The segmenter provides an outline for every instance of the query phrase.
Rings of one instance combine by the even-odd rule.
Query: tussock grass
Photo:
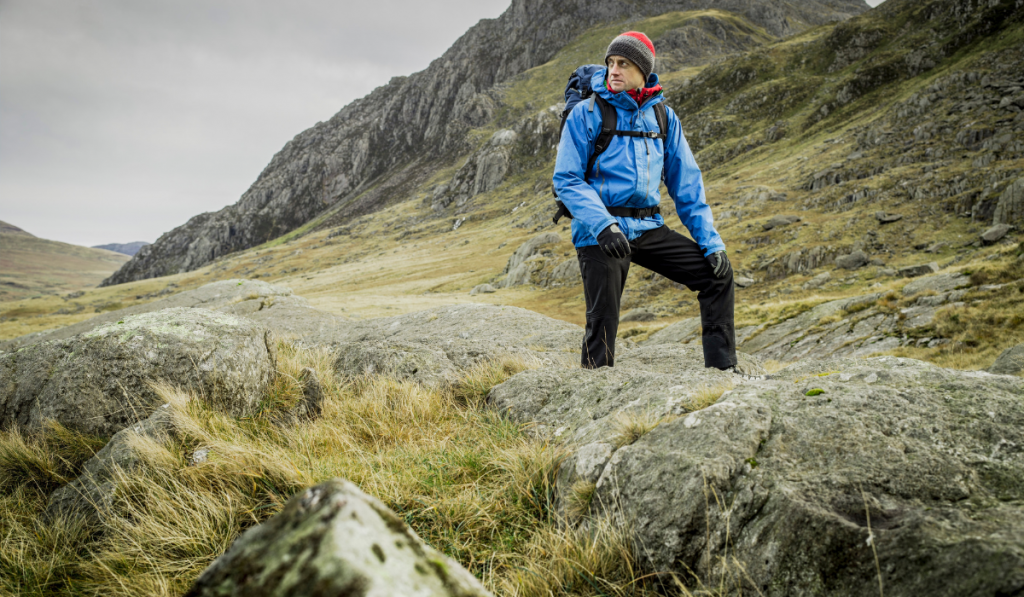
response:
[[[332,354],[283,344],[278,347],[279,375],[256,415],[241,421],[210,410],[200,396],[166,386],[156,386],[162,401],[169,403],[176,434],[162,442],[137,435],[129,441],[143,463],[137,470],[116,472],[114,496],[98,527],[87,527],[83,520],[42,519],[50,491],[76,477],[83,463],[104,441],[52,426],[31,437],[9,431],[0,438],[0,595],[179,595],[239,534],[278,513],[292,494],[335,475],[347,478],[388,504],[430,544],[460,561],[500,595],[647,595],[651,589],[639,581],[625,528],[606,521],[588,520],[587,530],[565,532],[554,511],[555,477],[564,455],[561,449],[532,438],[522,427],[480,407],[490,387],[537,363],[519,356],[477,366],[446,389],[434,389],[387,377],[335,378],[331,370]],[[315,369],[326,395],[321,419],[292,426],[280,426],[278,414],[301,397],[300,373],[305,366]]]
[[[645,435],[670,418],[647,411],[629,412],[619,415],[614,422],[614,433],[612,442],[616,449],[633,444]]]
[[[731,383],[723,383],[715,385],[706,385],[699,387],[684,405],[687,410],[692,411],[702,410],[716,403],[727,392],[733,389],[734,385]]]

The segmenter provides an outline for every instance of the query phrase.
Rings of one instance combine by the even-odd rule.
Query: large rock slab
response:
[[[679,321],[651,334],[648,338],[645,343],[650,345],[661,344],[688,343],[695,340],[699,340],[701,336],[701,322],[699,317],[694,317]]]
[[[337,352],[336,370],[343,374],[385,373],[429,384],[435,384],[452,380],[458,373],[483,361],[507,355],[520,355],[544,362],[569,365],[577,363],[584,330],[573,324],[553,319],[518,307],[466,304],[437,308],[393,317],[351,322],[331,345]]]
[[[950,370],[906,358],[817,359],[782,370],[773,381],[740,383],[709,408],[688,413],[678,408],[697,387],[728,381],[722,373],[700,369],[695,350],[692,363],[667,376],[626,367],[585,372],[544,369],[524,372],[493,389],[488,402],[520,422],[534,422],[536,432],[565,441],[574,452],[564,465],[558,481],[595,483],[590,513],[609,515],[632,525],[642,562],[652,571],[691,574],[763,595],[863,595],[877,592],[880,573],[886,595],[1013,595],[1024,591],[1024,379]],[[657,426],[623,446],[621,420],[643,414]]]
[[[334,478],[293,497],[282,512],[261,525],[246,532],[202,574],[188,593],[187,597],[212,597],[254,595],[273,597],[295,596],[324,597],[346,595],[372,597],[483,597],[492,595],[458,563],[428,546],[392,510],[348,481]]]
[[[0,353],[0,428],[38,429],[48,418],[85,433],[108,436],[147,417],[158,402],[150,383],[160,381],[191,389],[205,397],[213,407],[236,416],[249,415],[275,375],[276,359],[271,332],[260,324],[232,315],[203,309],[173,308],[151,313],[133,315],[70,338],[36,344],[10,353]]]
[[[65,339],[123,319],[127,316],[153,312],[178,307],[221,310],[262,320],[280,335],[286,336],[292,333],[303,333],[314,327],[325,326],[335,326],[344,319],[311,308],[304,298],[293,296],[292,289],[259,281],[240,279],[232,279],[214,282],[193,290],[180,292],[159,300],[101,314],[82,322],[50,331],[32,334],[0,343],[0,351],[12,351],[18,348],[45,341]],[[269,311],[262,313],[269,307],[274,307],[272,317]]]

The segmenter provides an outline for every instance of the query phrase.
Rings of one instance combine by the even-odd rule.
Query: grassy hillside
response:
[[[131,258],[127,256],[106,250],[85,247],[38,238],[10,224],[0,222],[0,301],[10,301],[38,295],[67,292],[95,286]],[[6,309],[0,309],[7,316]]]
[[[608,39],[620,30],[635,29],[650,32],[669,70],[661,72],[669,105],[679,114],[705,176],[716,219],[737,271],[755,283],[738,291],[738,325],[785,320],[829,299],[900,289],[905,280],[895,275],[897,268],[935,261],[948,270],[969,272],[976,284],[1014,283],[994,294],[978,295],[954,325],[934,332],[953,341],[946,347],[911,350],[913,356],[959,367],[986,367],[1000,350],[1024,340],[1020,317],[1023,272],[1015,232],[993,245],[983,245],[977,236],[990,226],[998,198],[1024,170],[1024,114],[1016,104],[1024,84],[1024,29],[1021,12],[1011,0],[968,9],[950,0],[923,2],[890,0],[878,8],[841,24],[815,28],[789,39],[775,40],[736,16],[716,11],[677,13],[595,29],[569,45],[551,61],[506,83],[497,120],[473,133],[478,151],[420,184],[367,191],[392,193],[395,205],[374,215],[345,220],[327,213],[295,232],[255,249],[230,255],[197,272],[87,293],[80,301],[96,304],[137,301],[174,283],[179,290],[230,276],[249,276],[287,285],[325,309],[350,317],[376,317],[462,301],[514,304],[577,323],[584,323],[581,287],[516,287],[470,298],[467,292],[479,283],[500,283],[509,256],[519,244],[540,232],[557,231],[564,241],[549,248],[551,261],[575,259],[565,223],[551,224],[550,176],[554,157],[552,129],[564,80],[576,64],[600,61]],[[659,315],[655,322],[623,325],[621,334],[638,338],[679,319],[698,315],[695,296],[639,268],[632,269],[623,302],[624,309],[645,306]],[[518,131],[504,180],[491,190],[442,206],[436,198],[463,176],[501,127]],[[5,303],[26,314],[16,322],[0,323],[0,336],[7,337],[72,322],[53,301]],[[834,258],[861,249],[872,261],[855,271],[836,268]],[[766,230],[764,224],[775,215],[797,215],[803,221]],[[821,272],[832,272],[831,280],[816,289],[803,285]],[[669,226],[681,228],[675,215],[668,216]],[[662,207],[672,211],[666,194]]]

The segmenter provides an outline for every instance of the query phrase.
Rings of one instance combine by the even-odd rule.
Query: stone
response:
[[[520,373],[492,390],[487,403],[541,436],[563,444],[570,453],[559,471],[558,500],[565,500],[563,481],[590,480],[600,470],[588,513],[630,524],[643,568],[718,580],[764,594],[813,595],[830,586],[829,594],[855,596],[877,592],[876,553],[886,594],[1014,594],[1024,587],[1024,515],[1017,504],[1024,494],[1024,462],[1015,446],[1024,445],[1024,379],[947,369],[901,357],[810,359],[782,370],[770,381],[738,383],[722,372],[702,369],[698,347],[666,346],[657,348],[692,349],[689,361],[673,362],[672,373],[642,370],[644,363],[659,360],[653,353],[639,363],[594,370],[537,369]],[[690,413],[684,406],[698,389],[734,383],[712,406]],[[649,431],[622,443],[622,420],[648,420]]]
[[[766,231],[796,223],[801,221],[800,217],[792,215],[778,215],[773,217],[767,222],[763,224],[763,229]]]
[[[944,248],[948,247],[950,243],[940,241],[928,246],[925,250],[926,253],[938,253]]]
[[[394,317],[350,322],[344,331],[329,347],[336,352],[335,369],[342,375],[388,374],[429,385],[440,385],[454,381],[460,373],[483,361],[509,356],[517,356],[542,363],[577,364],[584,330],[573,324],[553,319],[518,307],[466,304],[441,307]]]
[[[37,430],[50,418],[68,428],[92,435],[109,436],[146,418],[159,401],[151,383],[161,382],[192,390],[203,396],[213,408],[235,416],[251,415],[277,372],[275,345],[270,330],[250,320],[205,309],[173,308],[130,316],[71,338],[40,343],[12,352],[0,353],[0,428],[15,427],[23,431]]]
[[[841,268],[851,270],[860,268],[868,263],[868,256],[862,251],[858,250],[846,255],[838,257],[835,260],[836,265]]]
[[[753,328],[737,332],[738,345],[741,350],[760,358],[789,362],[807,358],[822,358],[828,356],[866,356],[895,348],[899,345],[898,339],[892,337],[897,331],[898,317],[888,314],[878,313],[874,306],[882,295],[877,292],[872,294],[826,302],[775,325],[762,324]]]
[[[815,276],[803,284],[804,290],[816,289],[821,287],[831,279],[831,274],[828,272],[824,272]]]
[[[1019,344],[1002,352],[991,366],[986,370],[991,373],[1006,375],[1020,375],[1024,370],[1024,344]]]
[[[619,319],[620,323],[635,322],[646,322],[653,321],[656,317],[655,313],[652,312],[645,308],[635,308],[622,315]]]
[[[687,343],[700,338],[701,332],[701,323],[699,317],[693,317],[672,324],[656,332],[652,333],[644,343],[645,345]]]
[[[494,293],[497,291],[492,285],[488,284],[482,284],[476,286],[470,291],[470,295],[473,296],[480,294]]]
[[[115,498],[119,480],[136,472],[144,463],[144,458],[135,450],[139,439],[162,443],[176,434],[171,406],[166,404],[157,408],[152,415],[136,424],[118,431],[104,447],[84,465],[82,473],[74,481],[57,489],[50,497],[44,516],[48,520],[63,518],[71,520],[83,519],[91,526],[98,526],[110,514]]]
[[[899,268],[898,272],[900,276],[908,278],[921,276],[924,275],[937,273],[941,270],[936,262],[932,262],[930,263]]]
[[[905,296],[912,296],[927,291],[931,291],[937,293],[947,293],[965,285],[969,284],[969,277],[957,272],[951,273],[934,275],[920,278],[908,283],[903,287],[902,292]]]
[[[578,259],[574,258],[569,258],[558,265],[554,268],[549,279],[545,285],[549,287],[566,286],[573,286],[582,284],[582,277]]]
[[[284,426],[292,426],[317,419],[322,415],[324,401],[326,397],[322,384],[316,371],[309,367],[305,367],[301,370],[297,380],[302,390],[302,395],[297,402],[288,409],[275,411],[272,419],[276,424]]]
[[[981,234],[980,238],[985,245],[993,244],[1004,238],[1011,228],[1008,224],[996,224]]]
[[[529,284],[532,269],[527,262],[530,258],[539,257],[538,254],[544,246],[560,243],[563,239],[555,232],[546,232],[535,236],[521,244],[511,256],[503,273],[508,274],[503,286],[507,288],[519,285]]]
[[[875,213],[875,218],[882,224],[886,224],[895,222],[901,220],[904,216],[901,214],[889,214],[885,212],[880,211]]]
[[[1024,178],[1019,178],[1005,189],[1000,196],[995,208],[993,219],[993,225],[1006,224],[1016,224],[1024,221]]]
[[[738,287],[743,288],[747,288],[754,285],[756,282],[754,279],[740,275],[734,276],[734,284]]]
[[[305,298],[294,296],[290,288],[247,279],[230,279],[210,283],[195,289],[176,293],[158,300],[104,313],[82,322],[40,334],[32,334],[0,343],[0,350],[9,351],[43,341],[65,339],[123,319],[127,316],[154,312],[176,307],[201,308],[221,311],[261,321],[282,337],[293,336],[297,334],[307,335],[313,331],[325,328],[334,328],[345,319],[311,308]]]
[[[335,595],[454,597],[491,597],[490,593],[457,562],[430,547],[398,516],[380,501],[366,494],[349,481],[335,478],[293,496],[282,511],[264,523],[245,532],[203,572],[187,593],[186,597],[218,597],[226,595],[308,595],[312,597]]]

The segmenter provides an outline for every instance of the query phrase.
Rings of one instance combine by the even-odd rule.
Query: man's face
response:
[[[610,90],[617,93],[629,89],[634,89],[643,87],[646,83],[643,74],[637,65],[626,58],[621,56],[612,55],[608,57],[607,61],[608,73],[607,77]]]

